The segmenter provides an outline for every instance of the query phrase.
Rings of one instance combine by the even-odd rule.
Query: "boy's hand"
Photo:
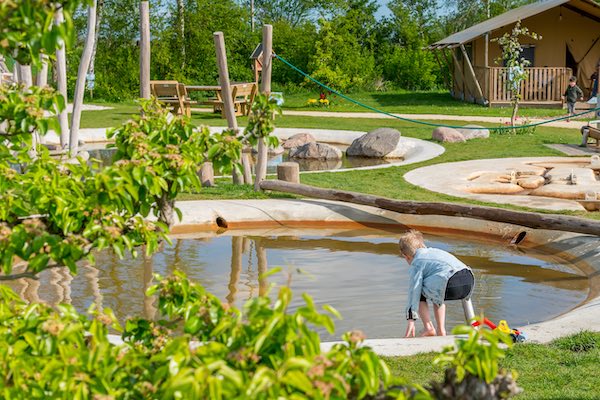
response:
[[[411,319],[409,321],[408,319],[408,324],[405,335],[405,338],[414,337],[415,337],[415,321]]]

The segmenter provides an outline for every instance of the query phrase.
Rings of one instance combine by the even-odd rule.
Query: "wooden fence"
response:
[[[561,102],[561,96],[564,92],[568,84],[569,78],[572,74],[571,68],[559,67],[529,67],[524,69],[528,72],[528,78],[521,83],[521,102],[543,103]],[[484,93],[490,103],[502,103],[511,101],[511,92],[507,84],[508,78],[508,68],[496,67],[484,68],[478,67],[476,73],[477,78],[481,80]]]

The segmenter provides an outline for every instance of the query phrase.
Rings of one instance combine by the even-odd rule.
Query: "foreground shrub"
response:
[[[0,286],[0,397],[14,399],[51,398],[96,399],[118,399],[146,398],[150,399],[311,398],[405,398],[409,397],[428,398],[428,394],[420,387],[399,386],[386,365],[370,348],[360,346],[365,336],[359,332],[345,333],[343,341],[326,353],[321,353],[319,336],[312,327],[323,327],[333,334],[334,326],[332,316],[338,316],[337,311],[325,305],[326,313],[319,313],[309,296],[304,295],[305,304],[293,313],[287,313],[292,296],[290,288],[282,287],[273,305],[267,297],[259,297],[249,301],[242,312],[228,306],[179,273],[149,289],[148,295],[158,294],[159,310],[163,319],[156,322],[138,318],[127,321],[125,328],[121,327],[110,310],[89,310],[90,319],[77,313],[71,305],[61,305],[55,310],[43,304],[26,304],[7,287]],[[123,345],[115,345],[109,342],[108,330],[122,331]]]

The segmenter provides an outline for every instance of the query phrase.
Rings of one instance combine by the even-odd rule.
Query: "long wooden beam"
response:
[[[436,50],[435,48],[432,52],[440,68],[440,72],[442,75],[444,82],[451,91],[452,89],[452,84],[449,82],[448,77],[444,72],[444,70],[442,62],[441,62]],[[448,66],[450,72],[451,69],[450,66]]]
[[[460,74],[463,85],[462,89],[463,95],[463,100],[467,101],[466,92],[468,91],[470,96],[474,98],[476,98],[475,94],[474,94],[469,86],[466,81],[466,78],[461,65],[456,56],[454,49],[451,49],[450,52],[455,65],[455,76],[457,70]]]
[[[476,76],[473,66],[469,57],[463,44],[461,43],[460,48],[463,55],[463,59],[466,60],[466,64],[472,79],[475,85],[475,88],[480,99],[481,103],[485,105],[487,100],[485,98],[480,84]]]
[[[286,182],[275,180],[265,180],[260,183],[261,189],[291,193],[308,197],[347,202],[375,207],[405,214],[428,215],[437,215],[470,218],[517,225],[535,229],[543,229],[572,232],[600,236],[600,221],[592,220],[564,215],[546,214],[509,210],[491,207],[438,202],[421,202],[397,200],[355,192],[319,188],[307,185]]]

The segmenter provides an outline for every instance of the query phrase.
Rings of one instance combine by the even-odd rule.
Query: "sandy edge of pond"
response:
[[[590,281],[590,291],[586,300],[574,309],[550,320],[520,328],[531,342],[545,343],[560,337],[586,330],[600,331],[600,322],[597,318],[600,307],[600,237],[548,230],[536,230],[515,225],[457,217],[423,216],[401,214],[372,207],[324,200],[244,200],[186,201],[177,203],[183,214],[183,219],[173,229],[173,237],[191,237],[200,230],[204,235],[208,233],[218,236],[229,230],[250,228],[262,230],[265,235],[271,230],[307,228],[322,229],[348,229],[375,228],[395,231],[407,227],[419,229],[429,234],[458,236],[466,239],[473,238],[509,245],[512,239],[524,232],[526,237],[518,244],[521,248],[542,251],[555,257],[561,258],[577,267]],[[373,348],[379,355],[392,356],[410,355],[424,352],[441,351],[444,346],[454,343],[455,337],[444,337],[404,339],[398,338],[366,340],[365,344]],[[335,342],[322,343],[322,350],[328,350]],[[120,344],[120,338],[115,336],[112,341]]]

